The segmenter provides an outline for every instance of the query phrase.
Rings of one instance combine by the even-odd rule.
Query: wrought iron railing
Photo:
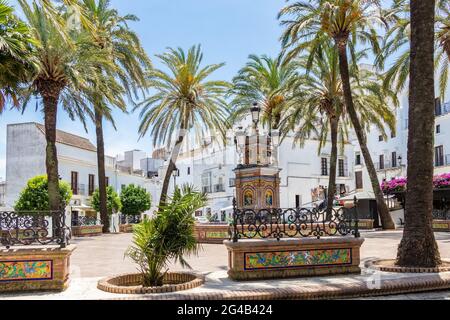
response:
[[[319,239],[326,236],[343,236],[352,235],[357,238],[360,237],[358,211],[356,198],[355,197],[353,209],[342,208],[337,208],[320,210],[316,208],[262,209],[261,210],[245,209],[238,209],[236,206],[236,199],[233,200],[234,211],[233,216],[233,222],[231,226],[232,239],[235,243],[240,239],[252,239],[259,238],[263,239],[272,238],[279,240],[282,238],[298,238],[315,237]]]
[[[15,212],[5,211],[0,213],[0,244],[8,249],[12,246],[45,245],[49,245],[53,244],[58,245],[63,248],[67,245],[70,237],[70,230],[66,224],[64,211],[30,212]]]
[[[443,209],[434,209],[432,215],[433,213],[433,219],[436,220],[450,220],[450,210],[447,208]]]
[[[120,215],[119,216],[119,220],[120,224],[137,224],[141,222],[141,216],[139,215],[126,215],[122,214]]]
[[[95,217],[79,216],[77,217],[72,217],[72,225],[73,227],[90,226],[95,226],[102,225],[101,221]]]

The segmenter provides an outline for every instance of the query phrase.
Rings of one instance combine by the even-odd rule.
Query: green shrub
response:
[[[121,212],[125,215],[138,215],[150,209],[151,205],[151,199],[150,195],[144,188],[131,184],[124,188],[121,193],[120,198],[122,206]]]
[[[109,215],[110,215],[117,212],[121,210],[121,204],[119,196],[111,186],[107,186],[107,210]],[[92,195],[92,206],[98,213],[100,210],[100,198],[99,191],[97,188]]]
[[[206,195],[198,192],[190,186],[185,185],[180,189],[176,188],[172,197],[168,200],[167,204],[161,207],[157,215],[152,219],[145,218],[140,224],[135,225],[134,230],[133,245],[127,250],[126,255],[130,257],[139,267],[142,277],[142,284],[144,287],[155,286],[162,286],[164,276],[167,271],[162,269],[166,269],[170,260],[179,261],[182,266],[191,268],[183,256],[197,253],[198,245],[194,233],[194,212],[198,209],[205,206],[207,199]]]
[[[41,175],[30,179],[27,183],[26,187],[21,192],[18,199],[15,204],[14,209],[17,211],[49,211],[50,209],[49,203],[48,186],[48,181],[46,175]],[[72,196],[70,185],[67,182],[61,181],[59,183],[59,189],[61,201],[61,208],[65,208],[65,205],[69,203]]]

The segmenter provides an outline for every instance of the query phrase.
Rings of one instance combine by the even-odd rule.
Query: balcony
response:
[[[437,167],[450,166],[450,154],[448,154],[443,157],[437,162],[435,162],[435,167]]]
[[[401,168],[401,167],[398,161],[394,162],[394,163],[390,160],[388,160],[383,163],[378,162],[374,164],[377,171],[393,169],[397,169]]]
[[[222,184],[218,184],[214,185],[214,192],[217,193],[221,192],[225,192],[225,186]]]

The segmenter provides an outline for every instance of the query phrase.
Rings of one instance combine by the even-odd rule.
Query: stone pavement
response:
[[[365,269],[362,275],[336,276],[243,282],[236,282],[229,280],[226,274],[227,266],[227,253],[224,245],[204,245],[198,256],[187,259],[195,272],[200,273],[206,276],[206,283],[201,287],[173,294],[136,296],[112,294],[101,291],[96,288],[97,281],[106,276],[137,271],[134,265],[128,258],[124,258],[124,252],[131,242],[132,234],[112,234],[94,238],[81,238],[71,242],[78,245],[72,257],[71,263],[72,273],[70,287],[63,293],[32,293],[0,295],[0,299],[139,299],[169,298],[173,299],[198,297],[224,299],[235,297],[244,298],[260,297],[273,298],[294,298],[315,297],[314,294],[325,288],[330,292],[346,287],[349,291],[364,287],[369,294],[376,291],[370,290],[380,287],[393,289],[398,283],[405,283],[411,285],[418,282],[431,283],[450,284],[450,273],[432,274],[404,274],[380,272]],[[390,259],[395,258],[397,246],[401,238],[401,230],[392,232],[365,232],[361,235],[366,239],[361,251],[362,262],[374,259]],[[406,294],[386,298],[392,299],[450,299],[450,290],[437,292]],[[436,235],[443,259],[450,260],[450,233],[437,233]],[[169,268],[174,271],[183,269],[178,265],[173,265]],[[378,299],[386,297],[375,297]]]

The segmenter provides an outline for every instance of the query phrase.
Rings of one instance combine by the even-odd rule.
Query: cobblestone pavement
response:
[[[96,289],[96,283],[100,278],[116,274],[135,272],[136,268],[130,259],[124,257],[124,253],[131,242],[132,234],[111,234],[93,238],[78,238],[71,242],[78,246],[71,258],[72,279],[69,289],[62,293],[15,294],[1,295],[0,299],[102,299],[131,297],[107,293]],[[222,290],[265,290],[302,287],[316,288],[320,286],[329,286],[334,289],[339,286],[354,285],[358,282],[366,281],[372,275],[365,271],[362,276],[334,276],[280,280],[244,282],[236,282],[229,280],[226,274],[227,266],[227,255],[226,248],[222,245],[211,245],[205,244],[197,257],[189,257],[188,261],[195,272],[204,274],[208,280],[203,287],[190,290],[185,294],[204,292],[216,292]],[[386,259],[395,258],[397,247],[401,237],[401,230],[391,232],[364,232],[362,235],[366,240],[361,249],[362,262],[373,259],[386,258]],[[439,292],[418,293],[384,297],[360,298],[364,299],[450,299],[450,291],[437,291]],[[450,233],[438,233],[436,234],[442,258],[450,261]],[[403,274],[383,273],[381,277],[384,280],[402,278],[415,279],[413,275]],[[173,271],[183,269],[178,265],[173,265],[169,267]]]

